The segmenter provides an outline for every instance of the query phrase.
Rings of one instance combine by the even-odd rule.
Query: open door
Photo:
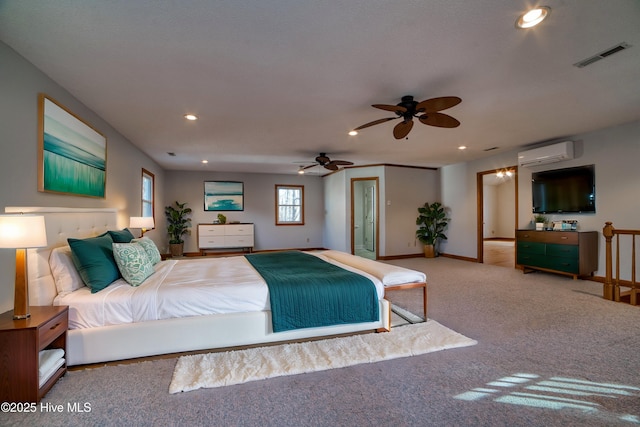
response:
[[[351,253],[360,256],[371,259],[378,259],[379,230],[378,177],[372,177],[370,178],[351,178]]]
[[[484,171],[477,173],[477,262],[484,263],[484,247],[485,239],[499,237],[499,232],[497,237],[494,232],[497,227],[505,223],[509,224],[514,237],[518,219],[518,180],[517,165],[504,168]],[[490,185],[496,185],[500,184],[500,178],[496,183],[496,175],[500,172],[512,171],[513,176],[504,178],[502,181],[511,180],[513,185],[512,193],[511,197],[503,197],[497,200],[497,207],[492,207],[490,200],[493,197],[489,194],[485,194],[485,188]],[[496,211],[500,215],[507,219],[501,222],[499,218],[496,225]]]

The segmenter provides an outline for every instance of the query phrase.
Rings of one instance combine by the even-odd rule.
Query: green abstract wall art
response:
[[[56,101],[43,94],[39,94],[39,111],[38,190],[41,191],[100,198],[105,198],[107,141],[103,135]]]

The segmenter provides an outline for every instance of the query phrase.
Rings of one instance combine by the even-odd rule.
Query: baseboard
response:
[[[460,260],[477,263],[479,259],[475,258],[467,257],[456,255],[448,254],[444,253],[440,253],[439,256],[448,258]]]

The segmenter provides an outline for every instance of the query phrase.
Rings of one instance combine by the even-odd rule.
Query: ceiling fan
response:
[[[317,166],[322,166],[327,169],[334,171],[339,170],[340,166],[344,166],[353,165],[353,162],[342,160],[332,160],[324,153],[320,153],[315,159],[315,163],[307,166],[301,167],[301,171]]]
[[[454,128],[459,126],[460,122],[455,118],[439,112],[457,105],[461,102],[461,98],[453,96],[432,98],[419,102],[415,101],[412,95],[408,95],[401,98],[401,102],[396,105],[376,104],[371,105],[375,108],[396,113],[396,117],[392,117],[380,119],[361,125],[353,130],[357,131],[375,125],[399,118],[403,120],[395,126],[393,130],[393,134],[396,139],[401,139],[406,137],[413,127],[413,118],[417,117],[421,123],[427,125],[448,128]]]

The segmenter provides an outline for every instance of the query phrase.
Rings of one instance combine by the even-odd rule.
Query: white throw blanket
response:
[[[211,388],[282,376],[325,370],[416,355],[458,347],[476,345],[477,341],[468,338],[432,320],[423,323],[398,327],[387,333],[374,333],[315,341],[216,353],[183,356],[177,362],[169,390],[171,394],[203,388]]]

